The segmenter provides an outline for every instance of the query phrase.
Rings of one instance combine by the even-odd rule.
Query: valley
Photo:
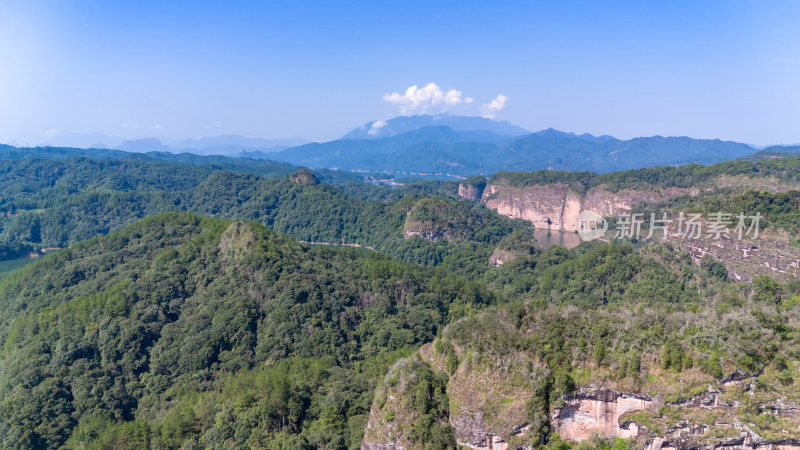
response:
[[[790,157],[599,174],[549,171],[500,173],[490,178],[475,176],[460,180],[414,180],[392,187],[370,184],[368,175],[290,167],[252,160],[126,155],[98,156],[78,150],[38,150],[27,156],[12,149],[3,161],[2,243],[7,253],[65,246],[28,263],[0,279],[0,340],[4,349],[0,362],[0,419],[6,446],[73,448],[100,442],[130,448],[146,444],[171,448],[191,442],[201,446],[384,448],[568,448],[578,442],[652,449],[793,446],[795,424],[796,319],[800,296],[793,239],[798,158]],[[649,242],[611,239],[583,242],[577,232],[577,213],[586,208],[609,218],[624,213],[742,208],[756,203],[765,216],[763,233],[754,241],[669,240]]]
[[[366,1],[92,2],[31,0],[0,3],[0,450],[800,450],[800,67],[800,2],[790,0],[717,2],[544,2]]]

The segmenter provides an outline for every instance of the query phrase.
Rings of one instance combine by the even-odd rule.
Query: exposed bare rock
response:
[[[319,181],[314,172],[307,168],[303,168],[298,170],[291,175],[291,180],[296,183],[301,184],[318,184]]]
[[[648,398],[606,390],[588,390],[576,394],[566,399],[563,407],[554,409],[552,422],[555,430],[565,440],[579,441],[587,439],[594,433],[599,433],[608,437],[632,438],[638,435],[638,424],[630,422],[621,424],[620,419],[622,415],[628,412],[648,410],[656,403]]]
[[[616,216],[622,213],[629,211],[638,203],[659,201],[667,197],[660,192],[650,191],[622,190],[618,192],[609,192],[600,186],[590,190],[587,194],[584,203],[584,209],[594,211],[604,216]],[[683,195],[670,190],[670,194],[674,196]]]
[[[476,200],[480,199],[482,194],[482,190],[477,186],[467,183],[459,183],[458,194],[461,199],[468,200]]]
[[[706,255],[725,264],[729,277],[737,281],[749,282],[758,274],[768,274],[779,279],[797,278],[800,273],[800,250],[792,241],[797,238],[783,230],[769,229],[760,231],[757,239],[744,238],[740,240],[737,236],[733,235],[716,240],[704,236],[699,239],[690,239],[670,233],[669,240],[672,244],[680,247],[688,252],[695,264],[700,263]]]
[[[500,436],[487,432],[487,425],[482,411],[471,411],[465,408],[459,408],[458,412],[452,413],[450,422],[456,430],[460,445],[470,448],[477,449],[495,449],[506,450],[509,446]]]
[[[643,450],[665,450],[704,449],[715,450],[719,449],[734,450],[800,450],[800,440],[794,439],[766,442],[760,441],[752,436],[749,432],[743,432],[741,437],[724,441],[715,445],[700,445],[684,434],[677,435],[672,437],[656,437],[648,441]],[[697,435],[705,432],[696,428],[691,434]]]
[[[559,184],[558,185],[544,186],[536,185],[523,188],[519,188],[495,185],[488,185],[483,194],[482,200],[488,208],[496,210],[499,214],[528,221],[538,228],[548,228],[560,230],[577,230],[577,220],[579,212],[573,217],[564,217],[564,211],[566,206],[569,189],[567,185]],[[574,193],[572,199],[574,203]]]
[[[687,194],[696,195],[698,190],[672,188],[655,191],[625,190],[611,192],[601,185],[591,189],[583,196],[570,190],[566,184],[554,184],[552,185],[534,185],[521,188],[503,185],[488,185],[484,191],[482,200],[488,208],[496,210],[499,214],[529,221],[535,227],[566,231],[579,231],[579,218],[581,210],[590,210],[605,216],[615,216],[629,211],[637,204],[643,202],[654,202]]]
[[[636,205],[643,202],[657,202],[684,195],[697,195],[700,190],[693,188],[668,188],[656,190],[621,190],[613,193],[602,186],[593,187],[583,196],[570,190],[567,184],[533,185],[522,188],[503,184],[493,184],[486,187],[481,200],[488,208],[496,210],[499,214],[528,221],[536,228],[565,231],[578,231],[580,226],[579,221],[580,212],[584,210],[593,211],[605,217],[617,217],[630,211]],[[800,277],[800,249],[793,243],[796,237],[788,235],[784,230],[771,229],[760,232],[757,239],[734,239],[732,234],[717,240],[704,235],[696,240],[670,234],[669,240],[672,244],[684,249],[691,255],[694,262],[698,263],[707,255],[723,262],[730,277],[738,281],[750,282],[757,274],[769,274],[780,279]],[[729,177],[719,179],[725,182],[723,186],[746,187],[769,185],[771,191],[784,191],[793,186],[780,184],[770,185],[774,180],[765,179],[733,178]]]
[[[409,229],[410,225],[407,223],[406,227],[403,231],[404,239],[409,239],[415,236],[418,236],[423,239],[433,242],[443,239],[448,240],[448,235],[447,231],[438,230],[431,228],[424,228],[416,230]]]
[[[786,192],[800,189],[796,183],[788,183],[777,178],[769,176],[748,177],[744,176],[720,175],[713,180],[712,187],[705,190],[712,190],[716,188],[729,189],[736,191],[741,191],[753,189],[761,191],[772,192]]]
[[[710,380],[707,390],[679,401],[666,402],[659,396],[650,397],[645,393],[637,394],[617,391],[588,384],[563,399],[563,405],[552,409],[549,418],[553,430],[565,441],[583,441],[597,434],[610,438],[633,439],[637,448],[648,450],[675,449],[743,449],[748,450],[765,449],[799,450],[800,409],[794,396],[778,397],[760,405],[761,414],[779,417],[783,427],[763,435],[764,429],[755,426],[742,415],[742,396],[752,397],[753,383],[761,375],[736,371],[721,380]],[[537,436],[526,412],[526,401],[532,397],[531,384],[535,384],[538,377],[546,374],[535,367],[535,360],[527,370],[527,364],[503,365],[503,360],[485,354],[480,365],[465,355],[464,349],[451,348],[464,358],[450,374],[446,389],[450,399],[449,424],[455,432],[456,441],[460,447],[483,450],[531,449],[538,443]],[[413,416],[398,406],[404,397],[403,386],[413,379],[413,369],[423,363],[441,371],[447,366],[446,345],[437,350],[432,345],[426,345],[420,351],[420,361],[403,363],[396,366],[387,378],[396,378],[396,388],[381,388],[375,397],[383,399],[373,404],[362,450],[384,450],[410,448],[409,442],[403,437]],[[521,384],[514,383],[518,379],[531,380]],[[389,421],[386,412],[394,411]],[[406,375],[396,371],[403,367]]]
[[[519,255],[515,252],[504,250],[496,249],[492,254],[489,259],[490,264],[497,266],[501,266],[505,262],[515,258]]]
[[[459,443],[460,447],[464,447],[479,450],[508,450],[509,444],[505,441],[498,435],[487,434],[482,441],[474,445],[467,443]]]

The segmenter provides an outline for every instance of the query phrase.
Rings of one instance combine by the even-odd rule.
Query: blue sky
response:
[[[508,99],[495,116],[532,130],[550,127],[568,131],[608,134],[623,138],[660,134],[736,140],[763,145],[800,141],[800,2],[711,1],[703,2],[436,2],[170,2],[12,1],[0,3],[0,142],[39,143],[66,133],[96,132],[129,138],[149,136],[178,138],[238,134],[254,137],[332,139],[367,121],[397,116],[403,106],[383,100],[385,95],[434,83],[444,91],[458,90],[462,101],[426,109],[479,116],[482,106],[503,93]],[[411,112],[426,112],[425,103]]]

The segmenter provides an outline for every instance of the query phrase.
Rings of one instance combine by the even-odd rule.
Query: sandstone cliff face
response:
[[[720,422],[692,425],[686,422],[676,424],[665,430],[649,430],[630,420],[630,413],[649,412],[656,415],[659,406],[664,405],[660,401],[643,396],[600,389],[584,389],[565,399],[564,406],[554,409],[552,416],[553,427],[562,439],[569,441],[583,441],[598,433],[607,437],[633,439],[645,450],[680,449],[769,449],[800,450],[800,439],[769,440],[755,433],[744,423],[719,416]],[[752,378],[743,378],[741,373],[735,373],[719,384],[720,391],[709,391],[671,406],[681,406],[687,416],[692,416],[693,412],[709,413],[714,411],[730,413],[737,407],[725,401],[721,396],[724,390],[736,387],[745,390],[751,389]],[[798,414],[794,406],[774,405],[774,414],[784,418],[796,418]],[[715,434],[710,432],[712,427],[727,430],[738,437],[723,439],[708,439]]]
[[[514,218],[520,218],[528,221],[538,228],[547,228],[569,230],[577,230],[577,217],[564,217],[569,189],[567,185],[539,186],[531,186],[524,188],[517,188],[493,185],[488,185],[484,191],[482,200],[488,208],[496,210],[499,214]],[[574,193],[571,199],[574,203]]]
[[[590,390],[581,392],[565,400],[565,406],[554,409],[552,421],[555,431],[559,433],[562,439],[570,441],[580,441],[590,438],[593,434],[598,433],[609,437],[632,438],[638,435],[638,424],[631,422],[620,424],[620,418],[626,413],[646,410],[654,406],[654,402],[648,398],[606,390]]]
[[[488,208],[496,210],[499,214],[529,221],[535,227],[566,231],[579,231],[579,215],[582,210],[590,210],[598,213],[605,217],[614,216],[630,211],[633,206],[641,202],[654,202],[687,194],[696,195],[696,190],[674,188],[650,191],[623,190],[616,192],[611,192],[600,186],[590,189],[584,197],[572,191],[564,184],[535,185],[522,188],[500,185],[488,185],[484,191],[482,200]]]
[[[565,400],[564,406],[554,409],[552,416],[553,427],[563,440],[580,441],[590,438],[595,432],[605,436],[633,439],[639,448],[646,450],[677,449],[800,449],[800,439],[795,438],[800,411],[792,401],[785,405],[782,401],[761,406],[783,421],[785,440],[760,436],[749,427],[747,422],[739,419],[736,412],[742,407],[738,401],[733,401],[725,395],[736,389],[746,394],[754,389],[756,375],[747,375],[738,370],[725,379],[709,386],[708,391],[675,403],[666,403],[660,399],[602,389],[584,388]],[[681,412],[682,418],[676,422],[660,411],[665,407],[676,408]],[[644,413],[653,429],[648,429],[646,424],[637,423],[635,413]],[[698,419],[712,419],[707,422],[697,423]]]
[[[582,196],[570,191],[567,185],[537,185],[520,188],[503,185],[487,185],[481,200],[488,208],[496,210],[499,214],[529,221],[537,228],[564,231],[579,231],[579,215],[582,210],[593,211],[605,217],[615,217],[630,211],[637,204],[643,202],[655,202],[684,195],[698,195],[698,189],[670,188],[653,191],[622,190],[617,192],[609,192],[602,186],[595,187]],[[717,241],[706,238],[688,239],[670,234],[669,242],[686,250],[697,264],[707,254],[724,263],[730,277],[739,281],[749,282],[757,274],[769,274],[780,279],[800,277],[800,249],[793,243],[796,238],[781,230],[772,230],[760,233],[758,240],[724,238]],[[752,187],[747,179],[733,178],[720,178],[721,187]],[[761,183],[753,185],[766,190],[778,191],[785,190],[790,186],[765,186]],[[494,263],[502,263],[502,258],[495,258]],[[676,220],[678,215],[673,215],[671,219]]]
[[[482,190],[476,186],[466,183],[460,183],[458,189],[458,194],[461,199],[468,200],[479,200],[482,194]]]

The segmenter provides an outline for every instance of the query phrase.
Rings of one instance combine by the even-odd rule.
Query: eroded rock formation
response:
[[[568,231],[579,231],[579,215],[582,210],[594,211],[606,217],[619,215],[631,210],[633,206],[641,202],[654,202],[687,194],[696,194],[697,190],[675,188],[663,189],[655,191],[621,190],[617,192],[611,192],[600,186],[591,189],[583,196],[570,190],[566,184],[556,184],[552,185],[533,185],[522,188],[503,185],[488,185],[483,193],[482,200],[488,208],[496,210],[500,214],[529,221],[538,228]]]
[[[468,200],[479,200],[482,194],[482,190],[477,186],[471,184],[465,183],[460,183],[458,189],[458,194],[461,199]]]
[[[565,406],[554,409],[552,421],[555,430],[564,440],[579,441],[587,439],[596,433],[611,437],[632,438],[638,435],[638,425],[632,422],[620,423],[622,415],[629,412],[642,411],[650,408],[655,404],[652,400],[647,398],[628,394],[623,394],[608,390],[591,390],[577,393],[565,400]]]

